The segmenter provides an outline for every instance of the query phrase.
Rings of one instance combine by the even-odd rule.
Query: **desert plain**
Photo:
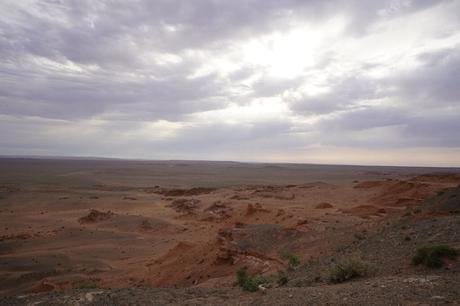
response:
[[[184,161],[144,161],[140,160],[1,158],[0,163],[0,294],[5,305],[36,304],[41,305],[82,304],[116,304],[124,298],[111,299],[110,295],[136,296],[121,304],[253,305],[379,304],[390,305],[453,304],[459,301],[457,285],[460,269],[457,261],[449,261],[443,269],[433,270],[412,265],[410,259],[418,247],[431,243],[444,243],[459,247],[460,168],[430,168]],[[359,256],[370,265],[372,273],[343,284],[330,284],[326,271],[345,256]],[[284,271],[288,283],[250,293],[235,287],[236,272],[244,267],[250,275],[274,276]],[[295,268],[286,253],[298,259]],[[50,291],[58,295],[48,300]],[[438,202],[450,206],[437,208]]]

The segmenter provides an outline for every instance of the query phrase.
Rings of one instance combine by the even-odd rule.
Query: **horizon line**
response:
[[[53,160],[107,160],[130,161],[140,161],[163,162],[210,162],[252,164],[280,164],[303,165],[329,166],[358,167],[382,167],[405,168],[423,168],[446,169],[456,169],[460,170],[460,166],[438,166],[416,165],[396,165],[362,164],[328,163],[300,162],[276,161],[249,161],[227,160],[197,159],[182,159],[140,158],[118,157],[89,156],[81,155],[76,156],[70,155],[4,155],[0,154],[0,159],[30,159]]]

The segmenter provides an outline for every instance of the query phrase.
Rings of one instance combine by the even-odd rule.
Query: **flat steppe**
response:
[[[395,167],[184,161],[153,161],[77,159],[0,158],[0,296],[0,304],[11,305],[126,305],[130,303],[142,305],[320,305],[324,304],[351,305],[406,305],[458,303],[460,294],[455,283],[460,280],[460,268],[457,261],[448,262],[446,268],[435,270],[412,266],[410,260],[418,247],[432,243],[445,243],[459,248],[460,218],[460,169]],[[327,271],[342,258],[360,256],[372,269],[366,276],[341,284],[328,283]],[[254,293],[247,293],[234,286],[236,272],[244,266],[250,274],[273,277],[280,271],[286,271],[289,283]],[[301,260],[298,266],[290,268],[285,253],[293,254]]]

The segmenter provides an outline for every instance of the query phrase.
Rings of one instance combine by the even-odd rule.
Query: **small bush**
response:
[[[437,268],[442,267],[443,263],[443,258],[454,259],[458,257],[458,251],[446,245],[437,245],[433,246],[425,246],[418,249],[415,256],[412,259],[412,264],[415,265],[423,264],[424,265],[431,268]]]
[[[349,280],[354,278],[363,276],[367,273],[368,269],[368,265],[359,258],[350,258],[335,265],[330,271],[329,276],[329,280],[333,283],[341,283]]]
[[[96,282],[92,280],[88,280],[80,282],[77,286],[78,289],[94,289],[99,288],[99,284]]]
[[[270,280],[262,276],[258,275],[254,276],[249,276],[247,273],[247,268],[243,268],[237,271],[237,283],[242,289],[246,291],[253,292],[257,291],[259,289],[259,285],[266,284],[270,283]]]
[[[280,253],[281,257],[286,260],[288,260],[288,263],[290,268],[298,266],[300,264],[300,260],[299,259],[296,255],[291,252],[287,250],[282,250]]]
[[[237,283],[241,288],[246,281],[247,281],[248,277],[246,268],[242,268],[238,270],[236,274],[237,274]]]
[[[280,271],[279,270],[277,277],[277,283],[279,286],[283,286],[287,284],[288,282],[288,278],[286,272]]]

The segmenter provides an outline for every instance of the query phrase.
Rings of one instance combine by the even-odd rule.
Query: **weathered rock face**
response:
[[[217,239],[219,250],[216,259],[216,263],[236,264],[247,267],[250,273],[264,273],[268,271],[280,269],[284,266],[283,262],[278,258],[279,251],[289,244],[292,239],[302,234],[294,229],[288,229],[279,225],[271,224],[254,224],[252,225],[243,225],[219,231]]]
[[[262,207],[263,206],[259,203],[254,204],[256,205],[249,204],[247,205],[246,214],[248,216],[253,215],[260,212],[268,212],[270,211]]]
[[[286,211],[283,209],[278,209],[276,216],[278,217],[286,214]]]
[[[317,209],[326,209],[333,208],[333,207],[330,203],[324,202],[318,204],[314,207]]]
[[[376,181],[368,181],[362,182],[354,186],[354,188],[361,189],[376,189],[376,194],[368,201],[373,205],[389,207],[410,207],[418,204],[421,200],[426,198],[435,194],[438,189],[435,185],[431,185],[425,182],[432,176],[427,175],[416,177],[410,180],[398,180]],[[446,181],[453,180],[455,177],[450,176],[446,177],[441,176],[440,180],[445,179]]]
[[[93,209],[92,209],[89,214],[85,216],[80,218],[79,221],[81,223],[93,223],[101,221],[107,220],[115,216],[115,215],[116,214],[109,210],[109,211],[104,212]]]
[[[232,214],[233,210],[233,208],[229,207],[224,203],[220,201],[218,201],[213,204],[204,210],[204,216],[201,221],[219,221],[230,218]]]
[[[197,209],[200,202],[199,200],[195,199],[177,199],[167,206],[173,208],[176,212],[181,213],[185,215],[195,214]]]
[[[232,230],[230,229],[223,229],[218,232],[217,241],[217,242],[219,246],[219,253],[218,253],[216,258],[216,262],[229,262],[233,264],[234,262],[232,257],[238,253],[238,249],[236,245],[231,242],[233,241]]]
[[[196,188],[186,189],[164,189],[158,188],[153,191],[155,193],[170,197],[183,196],[195,196],[204,194],[208,194],[216,190],[215,188],[194,187]]]
[[[232,230],[223,230],[218,234],[219,251],[216,257],[216,263],[225,263],[234,265],[239,264],[246,267],[250,273],[263,273],[269,271],[272,265],[269,258],[265,258],[262,254],[254,253],[240,249],[237,242],[234,239]]]

